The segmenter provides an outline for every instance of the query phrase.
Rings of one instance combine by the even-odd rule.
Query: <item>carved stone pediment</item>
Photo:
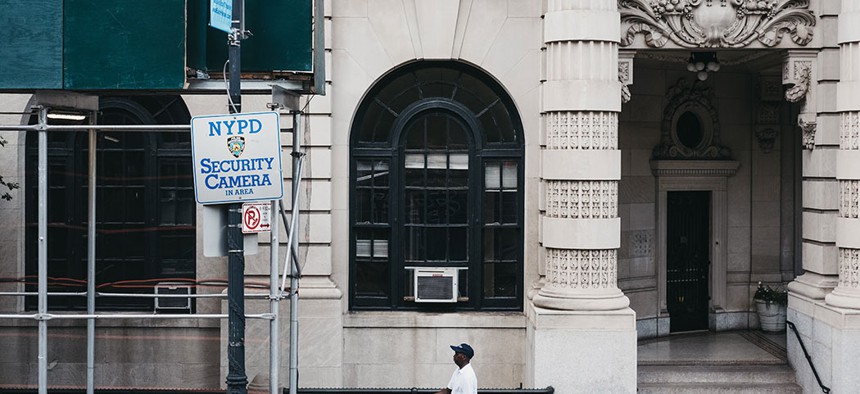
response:
[[[667,93],[667,104],[664,110],[661,128],[661,141],[652,151],[652,160],[727,160],[731,158],[731,151],[720,144],[720,130],[717,111],[711,103],[712,91],[710,87],[699,81],[691,83],[682,78],[675,86],[671,87]]]
[[[816,19],[809,7],[809,0],[618,0],[622,26],[621,47],[630,46],[638,33],[643,35],[647,46],[657,48],[663,47],[670,40],[678,46],[688,48],[741,48],[757,41],[767,47],[778,46],[786,32],[795,44],[805,47],[811,40]]]

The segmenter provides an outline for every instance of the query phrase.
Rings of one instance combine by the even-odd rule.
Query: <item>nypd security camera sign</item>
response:
[[[195,192],[196,201],[200,204],[214,204],[282,199],[283,193],[283,181],[281,161],[279,115],[275,112],[260,112],[194,117],[191,121],[191,129]]]

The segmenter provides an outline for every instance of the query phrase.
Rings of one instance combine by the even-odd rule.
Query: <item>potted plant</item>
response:
[[[786,322],[787,292],[778,288],[775,289],[758,281],[758,286],[754,296],[754,299],[761,329],[770,332],[779,332],[785,330]]]

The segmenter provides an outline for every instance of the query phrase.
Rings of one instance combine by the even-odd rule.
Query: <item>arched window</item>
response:
[[[96,279],[99,292],[150,293],[158,281],[195,280],[195,205],[192,180],[190,134],[174,132],[126,132],[104,131],[97,134],[96,204]],[[70,292],[86,290],[87,242],[88,137],[86,132],[50,131],[48,137],[48,261],[49,291]],[[110,125],[190,124],[190,116],[182,100],[175,96],[100,97],[98,124]],[[26,172],[26,272],[29,277],[37,275],[37,206],[37,133],[28,133]],[[95,306],[101,310],[153,310],[153,298],[98,297]],[[86,309],[86,297],[49,297],[49,307],[53,309]],[[36,308],[36,297],[27,297],[27,308]],[[28,291],[35,291],[35,281],[28,281]]]
[[[422,61],[400,67],[374,85],[361,103],[351,130],[350,283],[350,304],[352,309],[521,310],[523,295],[523,137],[521,123],[513,102],[499,84],[474,67],[458,62]],[[415,273],[428,268],[443,268],[457,273],[456,302],[416,302]]]

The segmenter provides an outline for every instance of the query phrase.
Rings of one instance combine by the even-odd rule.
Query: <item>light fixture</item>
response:
[[[721,68],[715,52],[692,52],[689,59],[687,66],[688,71],[697,73],[697,78],[701,81],[708,79],[708,72],[716,72]]]
[[[46,117],[50,119],[61,120],[80,121],[86,119],[86,115],[81,113],[65,111],[49,111]]]

